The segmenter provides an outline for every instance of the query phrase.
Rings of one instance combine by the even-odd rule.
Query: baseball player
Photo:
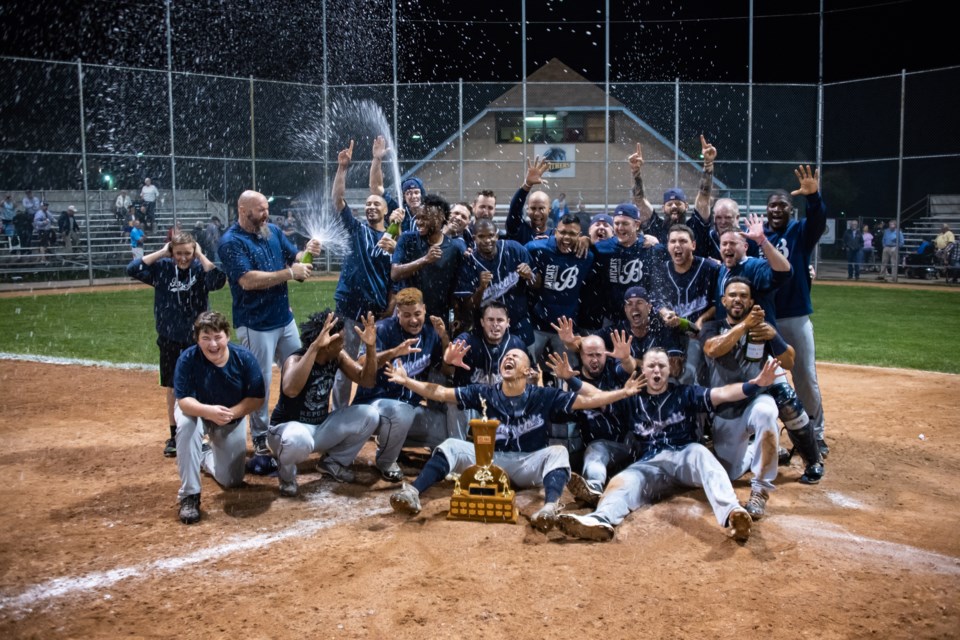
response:
[[[732,229],[724,232],[721,236],[721,263],[715,295],[716,309],[715,319],[723,319],[725,312],[721,300],[726,281],[735,276],[743,276],[751,282],[755,302],[762,307],[766,315],[766,321],[775,324],[776,315],[775,310],[774,291],[789,280],[793,272],[789,261],[777,252],[768,252],[768,259],[747,257],[746,239],[752,239],[762,247],[770,242],[766,238],[761,219],[752,213],[747,222],[747,233]]]
[[[548,445],[550,421],[558,419],[562,412],[599,407],[635,394],[640,390],[640,377],[630,378],[623,388],[613,391],[600,391],[591,385],[573,379],[572,391],[528,385],[528,377],[531,372],[529,356],[523,349],[513,349],[504,356],[500,366],[501,382],[495,385],[470,385],[454,389],[409,378],[401,363],[387,369],[390,380],[432,400],[454,404],[463,409],[481,410],[485,401],[487,417],[501,422],[497,428],[493,462],[504,469],[514,485],[523,488],[544,486],[545,504],[530,517],[531,524],[542,532],[554,528],[560,508],[558,501],[570,477],[569,451],[562,445]],[[395,511],[416,514],[421,510],[419,494],[451,473],[461,473],[477,462],[473,443],[457,439],[448,439],[439,445],[413,484],[406,484],[389,499]]]
[[[346,353],[342,333],[345,329],[342,320],[329,310],[313,315],[300,326],[301,339],[308,345],[289,357],[281,370],[280,397],[272,413],[267,442],[279,463],[279,491],[282,496],[292,497],[297,495],[297,464],[314,452],[326,453],[317,465],[317,470],[339,482],[355,482],[355,476],[349,468],[357,454],[379,425],[379,413],[369,405],[348,406],[330,412],[329,403],[336,373],[342,372],[348,380],[364,387],[371,387],[375,384],[377,359],[375,355],[376,326],[373,314],[369,311],[363,321],[363,329],[353,327],[372,356],[362,366]]]
[[[770,243],[760,247],[768,261],[775,252],[781,254],[792,264],[794,276],[776,292],[774,300],[777,317],[777,327],[787,341],[796,348],[797,360],[793,373],[797,394],[810,416],[821,455],[825,459],[830,451],[824,440],[824,419],[820,390],[816,372],[814,332],[810,317],[813,312],[808,274],[811,264],[811,256],[826,228],[826,210],[819,188],[819,170],[812,172],[809,166],[800,166],[794,172],[799,182],[799,188],[791,193],[780,189],[771,193],[767,201],[767,214],[768,226],[765,230]],[[791,220],[794,210],[792,196],[804,195],[806,199],[806,217],[802,220]]]
[[[653,348],[644,355],[642,362],[643,378],[646,386],[643,392],[628,399],[630,422],[628,430],[636,461],[611,479],[594,512],[586,515],[564,514],[559,515],[559,526],[566,535],[583,539],[605,541],[613,538],[616,526],[632,511],[683,488],[703,487],[719,525],[730,529],[735,540],[745,541],[749,538],[752,518],[739,503],[727,473],[711,452],[699,443],[697,413],[712,411],[718,405],[755,396],[775,379],[777,361],[771,359],[756,378],[744,383],[715,388],[669,383],[667,354],[661,349]]]
[[[183,232],[177,234],[159,250],[140,258],[135,258],[127,267],[128,276],[154,287],[154,312],[160,361],[160,385],[166,388],[166,405],[170,436],[165,443],[164,456],[173,457],[177,456],[174,383],[174,372],[179,355],[194,343],[193,323],[197,316],[209,308],[208,293],[222,288],[226,283],[226,275],[206,257],[191,234]]]
[[[179,518],[185,525],[200,521],[200,469],[206,471],[223,487],[230,488],[242,485],[245,470],[246,430],[243,418],[256,410],[266,401],[266,388],[259,364],[253,354],[241,346],[229,343],[230,324],[226,317],[218,312],[207,311],[200,314],[194,324],[195,345],[188,348],[179,357],[175,371],[177,465],[181,483],[179,494]],[[204,430],[209,438],[209,448],[201,442]]]

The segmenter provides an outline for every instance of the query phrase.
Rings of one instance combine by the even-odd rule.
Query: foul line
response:
[[[309,502],[341,507],[349,505],[350,509],[341,509],[341,513],[348,513],[350,516],[301,521],[292,526],[277,532],[236,539],[214,547],[201,549],[183,556],[164,558],[137,565],[90,573],[82,576],[55,578],[28,588],[21,595],[0,597],[0,611],[30,611],[30,607],[47,601],[65,598],[78,593],[109,587],[123,580],[153,577],[157,574],[169,573],[230,555],[253,550],[260,550],[270,545],[292,538],[306,537],[324,529],[384,512],[383,505],[366,507],[358,510],[355,498],[341,500],[321,498]]]

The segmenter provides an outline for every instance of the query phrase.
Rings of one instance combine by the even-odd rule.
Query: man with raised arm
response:
[[[549,167],[549,163],[543,158],[537,156],[532,161],[528,159],[527,164],[527,172],[523,183],[512,198],[506,223],[506,234],[508,239],[514,240],[524,245],[535,239],[550,235],[547,223],[551,205],[550,199],[545,191],[535,191],[531,193],[533,187],[544,182],[542,177]],[[524,205],[528,219],[524,221]]]
[[[396,221],[401,227],[402,233],[416,230],[415,218],[427,194],[422,181],[415,177],[408,178],[401,183],[400,190],[403,196],[402,208],[391,193],[385,192],[382,165],[383,160],[391,150],[387,145],[384,136],[377,136],[374,141],[373,152],[369,174],[369,186],[371,194],[383,197],[390,212],[390,222]]]
[[[344,226],[350,235],[351,251],[344,257],[334,297],[337,315],[344,321],[343,349],[352,358],[358,357],[360,342],[354,327],[370,311],[379,319],[392,314],[392,302],[390,272],[391,268],[391,255],[395,247],[395,240],[384,236],[384,220],[387,210],[386,202],[380,195],[370,194],[365,201],[365,225],[357,220],[345,200],[346,186],[346,174],[352,159],[354,143],[351,139],[349,147],[338,153],[338,166],[332,188],[332,201]],[[331,398],[333,409],[349,406],[351,384],[341,369],[337,374]]]

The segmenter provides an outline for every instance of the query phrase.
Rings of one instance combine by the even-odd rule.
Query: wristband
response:
[[[742,386],[742,393],[748,398],[753,396],[757,394],[761,389],[761,387],[753,383],[749,382],[745,382]]]
[[[584,384],[582,382],[577,376],[567,380],[567,385],[570,390],[575,393],[579,392]]]
[[[288,270],[290,274],[290,278],[291,280],[295,280],[295,277],[292,267],[288,267]]]
[[[788,345],[778,332],[774,337],[769,340],[770,345],[774,356],[778,356],[784,353],[787,349]]]

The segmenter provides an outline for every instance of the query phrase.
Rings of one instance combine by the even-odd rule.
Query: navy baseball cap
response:
[[[424,196],[426,193],[423,183],[419,178],[414,177],[406,180],[402,182],[401,189],[403,193],[411,189],[419,189]]]
[[[635,286],[628,289],[627,290],[624,295],[624,300],[625,302],[633,298],[639,298],[649,302],[649,297],[646,290],[643,286]]]
[[[639,220],[639,212],[636,206],[629,202],[625,202],[617,206],[614,212],[613,216],[625,216],[635,220]]]
[[[672,200],[677,200],[687,202],[687,199],[682,189],[678,188],[673,188],[664,192],[663,202],[666,203]]]
[[[613,220],[611,216],[604,213],[594,215],[591,219],[591,225],[598,222],[603,222],[611,226],[613,225]]]

